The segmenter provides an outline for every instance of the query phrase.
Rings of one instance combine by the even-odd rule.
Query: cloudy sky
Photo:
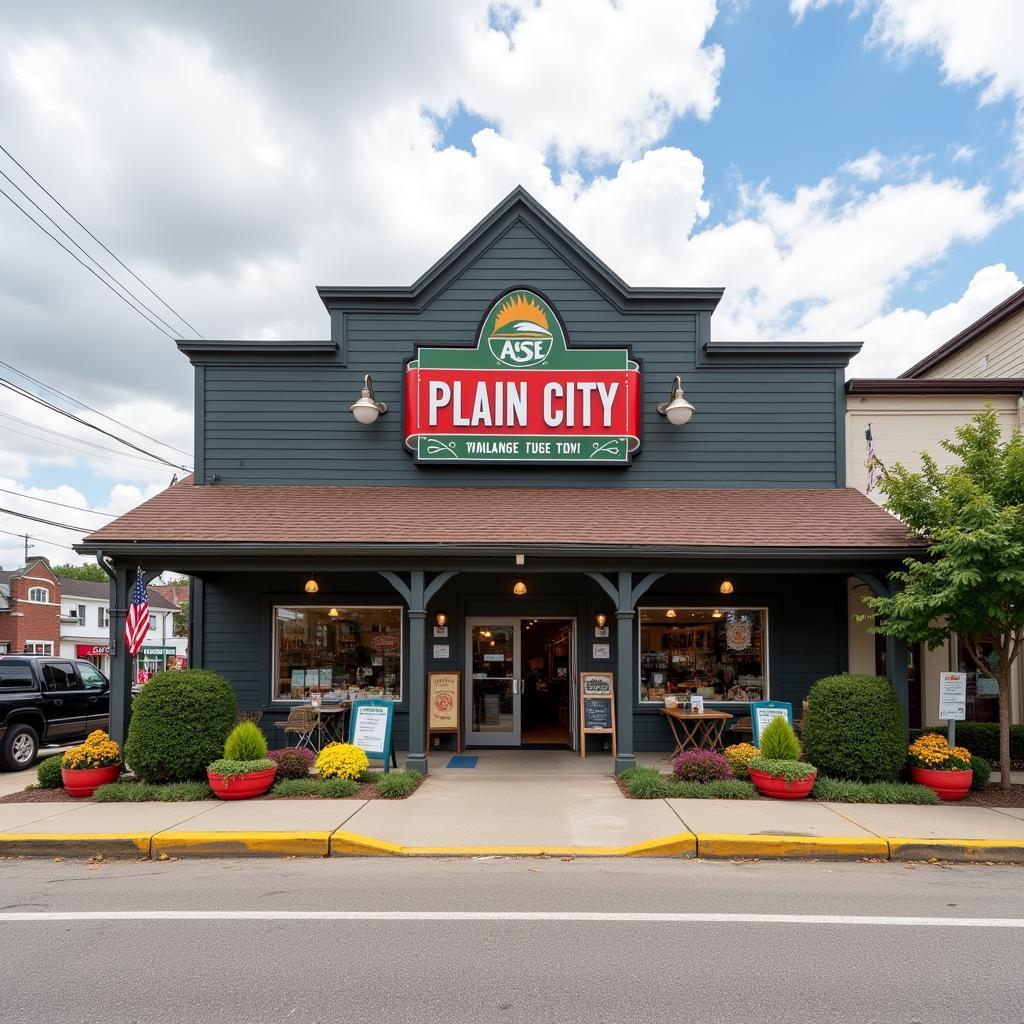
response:
[[[850,372],[862,376],[896,374],[1022,285],[1024,273],[1024,3],[1012,0],[623,0],[332,2],[44,0],[7,6],[0,27],[0,119],[3,147],[205,337],[324,337],[329,326],[315,284],[409,284],[511,189],[521,183],[632,284],[725,285],[713,330],[720,339],[859,339],[866,345]],[[0,376],[178,463],[190,465],[191,374],[175,347],[0,196]],[[166,486],[174,470],[0,388],[0,507],[76,526],[96,526]],[[19,187],[183,335],[188,329],[84,236],[2,152],[0,186],[71,248]],[[0,514],[0,566],[20,564],[23,544],[11,534],[31,532],[35,551],[62,560],[79,533]],[[173,447],[126,432],[37,384],[50,386]]]

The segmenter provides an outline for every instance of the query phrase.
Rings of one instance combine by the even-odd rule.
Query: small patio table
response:
[[[666,717],[676,743],[672,756],[674,757],[686,749],[721,749],[722,744],[721,739],[726,721],[732,718],[732,714],[708,709],[700,712],[678,707],[673,708],[661,708],[661,713]]]
[[[327,742],[347,742],[346,731],[347,719],[351,706],[351,702],[344,701],[337,703],[321,704],[316,710],[318,714],[318,729],[321,748],[324,744],[323,741],[326,737]]]

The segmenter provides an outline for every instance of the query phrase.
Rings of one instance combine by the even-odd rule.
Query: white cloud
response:
[[[952,162],[961,162],[968,163],[974,160],[977,153],[977,147],[967,144],[956,146],[951,158]]]
[[[885,160],[883,156],[876,148],[859,158],[845,163],[841,169],[864,181],[877,181],[882,175],[885,169]]]

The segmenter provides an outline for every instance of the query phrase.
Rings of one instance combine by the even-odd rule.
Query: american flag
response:
[[[881,464],[875,452],[873,436],[870,423],[865,433],[867,448],[867,453],[865,463],[868,473],[866,493],[870,494],[873,489],[877,486]]]
[[[139,568],[125,622],[125,641],[128,652],[133,657],[138,653],[144,642],[149,626],[149,611],[147,590],[142,570]]]

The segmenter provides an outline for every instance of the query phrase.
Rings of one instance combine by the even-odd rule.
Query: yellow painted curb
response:
[[[404,846],[362,835],[338,830],[331,836],[331,854],[355,856],[441,856],[460,857],[483,856],[567,856],[580,857],[663,856],[694,857],[696,853],[695,837],[689,832],[625,846],[587,847],[543,845],[517,846],[513,845],[495,846]]]
[[[215,831],[199,832],[167,831],[154,834],[151,845],[151,856],[158,857],[162,854],[176,857],[199,856],[270,856],[281,855],[326,857],[330,849],[330,831],[303,832]]]
[[[875,857],[889,859],[889,846],[885,839],[874,837],[828,837],[806,836],[697,833],[697,856],[705,858],[816,859]]]
[[[133,833],[90,834],[82,833],[0,833],[0,856],[81,856],[85,857],[101,854],[105,857],[136,857],[149,855],[151,833]]]
[[[890,849],[891,859],[901,861],[914,861],[932,858],[961,862],[995,861],[1015,863],[1024,863],[1024,840],[1003,839],[968,840],[948,839],[921,839],[909,837],[891,837],[887,839]]]

